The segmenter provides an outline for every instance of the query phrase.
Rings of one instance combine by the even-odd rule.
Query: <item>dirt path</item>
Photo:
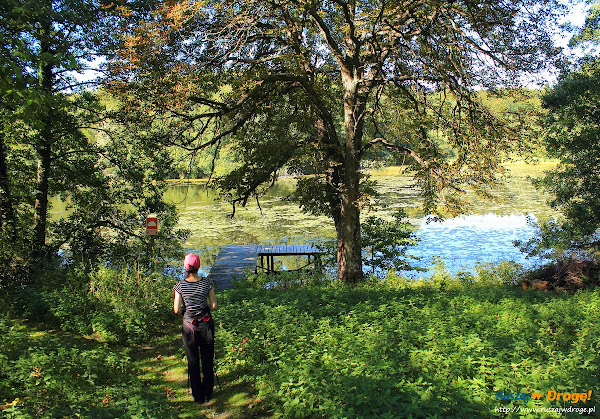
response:
[[[174,325],[164,336],[156,340],[153,345],[133,348],[129,354],[138,367],[140,373],[138,377],[144,380],[154,389],[162,392],[172,405],[173,417],[186,418],[216,418],[220,419],[233,418],[264,417],[268,416],[263,404],[252,390],[252,384],[244,382],[225,371],[216,370],[217,376],[215,382],[216,388],[211,401],[203,406],[194,403],[188,389],[187,368],[179,327]]]

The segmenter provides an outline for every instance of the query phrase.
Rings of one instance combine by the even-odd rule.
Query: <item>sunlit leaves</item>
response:
[[[543,104],[550,112],[549,116],[548,147],[561,161],[559,168],[550,172],[539,184],[553,193],[554,197],[549,204],[561,211],[567,219],[563,225],[575,243],[595,242],[597,229],[600,225],[600,202],[597,191],[600,180],[598,169],[600,162],[599,132],[600,116],[598,105],[600,98],[600,60],[591,60],[583,65],[580,70],[565,76],[555,88],[547,92],[543,99]]]
[[[54,254],[62,246],[63,255],[80,260],[105,256],[112,250],[120,249],[112,256],[123,257],[127,246],[138,246],[137,254],[146,250],[141,233],[145,216],[152,211],[164,217],[164,245],[174,238],[169,234],[176,221],[173,208],[162,202],[160,182],[167,176],[169,158],[162,150],[150,147],[139,137],[131,136],[116,123],[108,124],[108,113],[100,99],[111,100],[104,92],[87,90],[83,87],[97,86],[96,82],[80,82],[76,76],[88,65],[88,61],[110,49],[115,21],[114,9],[96,1],[61,0],[42,3],[34,1],[8,1],[1,4],[0,31],[2,62],[0,66],[1,132],[6,154],[3,158],[7,172],[3,177],[2,189],[19,203],[14,213],[19,225],[27,226],[19,236],[19,245],[2,242],[8,249],[29,246],[32,253]],[[49,198],[59,196],[67,203],[69,214],[59,220],[52,220],[46,204]]]
[[[406,214],[401,210],[394,214],[392,220],[386,220],[373,216],[365,218],[361,223],[362,245],[366,253],[364,264],[370,267],[374,275],[383,277],[389,272],[411,271],[413,268],[410,263],[410,259],[416,259],[410,256],[410,247],[416,245],[418,240],[413,232],[413,227],[406,220]]]
[[[378,288],[362,287],[358,289],[317,287],[269,290],[241,288],[224,295],[222,340],[228,348],[234,349],[247,339],[243,355],[236,351],[225,351],[222,362],[255,384],[261,398],[280,415],[328,416],[395,417],[399,415],[434,416],[441,411],[450,416],[496,416],[494,409],[506,404],[494,399],[495,391],[519,391],[528,387],[541,392],[561,386],[592,387],[596,381],[593,363],[598,361],[598,354],[588,349],[599,337],[598,315],[593,313],[600,303],[598,292],[590,290],[571,296],[531,292],[502,283],[511,280],[499,270],[483,268],[471,283],[461,284],[459,278],[435,278],[431,281],[400,281],[397,289],[383,285]],[[247,314],[240,319],[239,310]],[[446,280],[446,290],[440,287]],[[546,401],[545,406],[556,406]]]

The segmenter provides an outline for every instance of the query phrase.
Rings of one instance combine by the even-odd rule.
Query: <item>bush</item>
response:
[[[128,268],[117,271],[106,267],[97,271],[90,281],[90,294],[95,300],[101,314],[95,316],[95,323],[100,334],[104,335],[108,338],[112,338],[115,333],[122,340],[133,342],[142,342],[150,336],[160,333],[164,323],[171,320],[169,315],[172,311],[172,287],[178,279],[155,273],[146,275]]]
[[[484,284],[498,284],[517,285],[519,281],[526,273],[526,272],[523,266],[512,261],[502,261],[496,264],[486,263],[476,264],[476,270],[478,281]]]
[[[370,268],[372,275],[379,276],[384,276],[389,272],[400,271],[423,270],[411,265],[410,260],[417,260],[418,258],[409,254],[408,251],[411,246],[415,246],[419,240],[413,232],[414,228],[406,219],[406,213],[401,209],[394,213],[392,220],[386,220],[373,216],[367,217],[361,224],[362,243],[365,255],[364,261],[364,265]]]
[[[162,395],[153,393],[137,378],[135,368],[126,353],[110,349],[107,345],[82,340],[63,333],[40,330],[2,316],[0,324],[0,407],[7,417],[85,417],[104,418],[127,417],[171,417],[168,404]]]
[[[47,323],[54,324],[66,331],[82,334],[87,334],[91,333],[92,329],[90,321],[93,303],[85,292],[81,290],[74,291],[69,286],[65,286],[54,290],[45,290],[41,291],[41,296],[53,317],[53,321],[47,321]]]
[[[131,343],[142,342],[161,332],[163,324],[168,321],[172,308],[172,287],[176,280],[172,277],[154,273],[147,275],[128,269],[117,270],[104,266],[89,274],[75,269],[58,268],[46,274],[53,277],[52,281],[40,281],[10,291],[11,310],[14,314],[34,322],[47,324],[52,327],[84,335],[93,335],[100,341]]]
[[[218,357],[221,372],[243,377],[254,385],[271,415],[287,417],[424,417],[435,416],[464,417],[505,417],[495,408],[523,406],[519,401],[497,401],[495,391],[525,392],[528,387],[545,394],[548,390],[587,391],[598,387],[597,366],[600,362],[600,354],[594,350],[600,338],[600,292],[596,290],[580,292],[574,296],[531,293],[511,284],[512,275],[520,270],[519,266],[508,263],[496,268],[480,266],[478,275],[447,276],[443,271],[435,280],[411,281],[388,275],[392,288],[381,282],[375,287],[296,287],[292,289],[233,289],[220,296],[220,308],[217,316],[221,353]],[[541,400],[533,407],[555,407],[556,402]],[[576,407],[587,405],[579,401]]]

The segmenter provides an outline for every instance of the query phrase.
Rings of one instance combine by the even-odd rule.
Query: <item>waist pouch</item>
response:
[[[203,322],[209,322],[212,318],[210,310],[207,308],[197,314],[193,314],[186,311],[183,314],[183,320],[184,322],[195,326]]]
[[[184,329],[187,326],[192,332],[192,341],[195,341],[197,338],[199,344],[207,344],[211,345],[214,341],[214,322],[209,312],[201,317],[188,318],[184,318],[183,322],[184,324]]]
[[[209,312],[202,317],[200,318],[192,318],[191,320],[191,324],[194,326],[196,326],[203,322],[208,322],[211,320],[211,316]]]

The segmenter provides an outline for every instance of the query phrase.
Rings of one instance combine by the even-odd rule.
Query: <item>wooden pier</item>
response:
[[[258,254],[257,251],[257,246],[252,245],[244,246],[227,245],[222,247],[216,260],[210,271],[208,277],[213,283],[217,290],[221,290],[231,288],[231,280],[236,277],[242,277],[245,270],[255,271]]]
[[[242,277],[246,270],[256,272],[258,268],[269,273],[274,273],[274,256],[308,256],[307,266],[313,264],[318,268],[320,265],[320,259],[321,251],[312,246],[298,245],[279,245],[263,246],[247,245],[243,246],[227,245],[222,247],[216,260],[209,273],[208,278],[214,283],[216,290],[221,290],[231,288],[231,281],[236,277]],[[260,256],[260,265],[257,267],[257,261]]]
[[[270,245],[268,246],[258,246],[257,251],[257,255],[260,259],[260,263],[257,267],[257,272],[259,268],[269,273],[277,272],[275,270],[274,256],[307,256],[307,263],[306,267],[312,264],[318,268],[320,265],[320,256],[323,252],[315,247],[308,245]]]

